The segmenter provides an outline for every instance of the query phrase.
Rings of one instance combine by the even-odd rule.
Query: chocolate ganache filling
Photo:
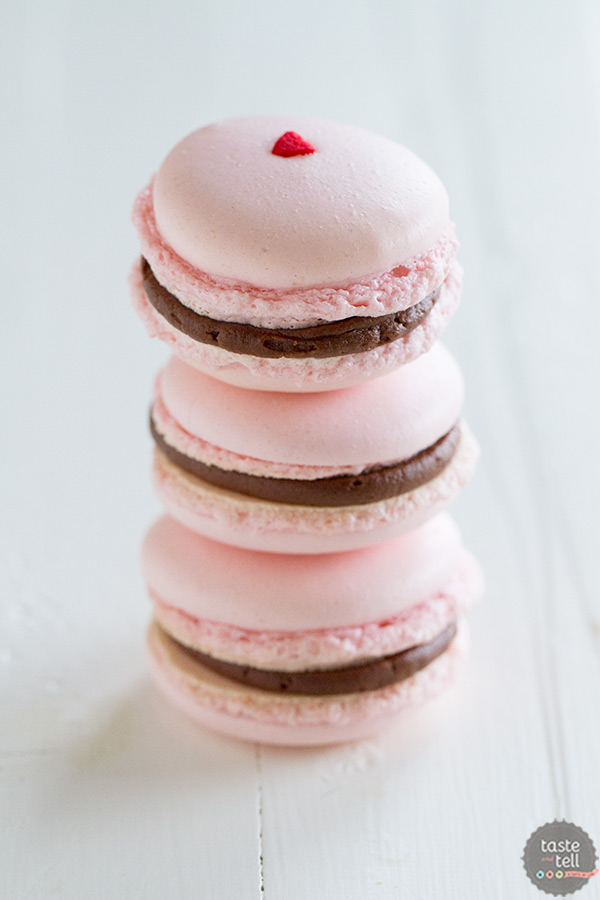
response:
[[[173,463],[188,473],[213,485],[263,500],[304,506],[325,507],[336,507],[366,504],[376,502],[408,492],[430,481],[444,469],[454,454],[460,438],[460,428],[458,424],[432,445],[406,460],[393,464],[369,468],[359,474],[343,474],[314,479],[297,479],[260,476],[222,469],[201,462],[182,453],[167,442],[158,430],[151,415],[150,420],[151,433],[160,451]]]
[[[144,289],[149,302],[171,326],[198,342],[208,344],[235,353],[267,358],[325,358],[365,352],[402,338],[419,325],[429,313],[439,296],[441,288],[438,288],[421,301],[407,309],[378,317],[358,316],[302,328],[263,328],[248,324],[217,320],[198,313],[183,304],[157,280],[148,262],[142,257],[141,264]]]
[[[341,668],[317,669],[298,671],[260,669],[221,660],[185,646],[175,641],[179,648],[196,661],[225,677],[245,685],[272,692],[305,695],[326,695],[345,694],[372,691],[408,679],[444,653],[456,634],[456,622],[452,623],[430,641],[381,658],[358,663]]]

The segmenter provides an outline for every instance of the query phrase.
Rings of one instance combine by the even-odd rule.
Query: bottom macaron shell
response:
[[[397,721],[407,709],[418,706],[435,697],[455,681],[468,648],[468,637],[465,623],[461,619],[457,634],[447,650],[425,668],[408,679],[381,689],[362,693],[322,696],[306,696],[275,693],[245,686],[218,675],[190,657],[154,623],[149,627],[148,640],[152,669],[157,685],[171,702],[189,716],[212,730],[243,740],[276,745],[301,746],[333,744],[370,737]]]
[[[165,342],[176,356],[208,375],[238,387],[281,392],[314,392],[349,387],[380,376],[415,359],[430,349],[445,329],[459,304],[462,280],[462,268],[455,262],[442,286],[438,300],[423,322],[404,337],[366,352],[319,359],[264,358],[229,352],[219,347],[197,342],[168,323],[149,302],[144,289],[139,262],[134,266],[130,278],[133,305],[151,337],[157,337]]]
[[[414,529],[442,510],[468,481],[473,473],[479,452],[478,444],[464,421],[458,446],[450,462],[436,478],[407,493],[381,501],[360,506],[336,507],[310,507],[264,501],[211,485],[185,472],[157,451],[154,466],[154,481],[157,493],[170,514],[183,525],[213,540],[249,549],[281,553],[310,554],[342,551],[369,546]]]

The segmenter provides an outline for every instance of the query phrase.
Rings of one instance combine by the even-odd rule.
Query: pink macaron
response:
[[[437,340],[458,305],[462,272],[455,259],[457,246],[444,187],[433,171],[408,149],[384,137],[356,127],[312,118],[283,116],[232,119],[192,132],[171,151],[150,183],[138,196],[133,213],[143,257],[134,265],[131,280],[134,305],[150,334],[163,339],[180,358],[210,375],[239,386],[273,391],[320,391],[353,385],[380,375],[421,355]]]
[[[428,354],[380,378],[344,390],[303,394],[244,390],[212,378],[174,357],[157,378],[150,424],[156,443],[153,481],[169,513],[186,526],[210,538],[246,548],[283,553],[322,553],[353,549],[388,539],[415,527],[443,508],[472,475],[478,452],[477,444],[460,416],[463,399],[463,379],[453,356],[439,342]]]
[[[258,553],[214,542],[189,531],[167,516],[157,522],[147,535],[143,549],[143,575],[154,606],[154,619],[148,637],[154,675],[165,694],[189,715],[213,729],[243,739],[278,744],[323,744],[367,737],[398,718],[404,710],[440,693],[455,677],[465,651],[464,613],[482,594],[482,576],[476,561],[462,546],[457,526],[443,513],[412,532],[376,546],[349,552],[304,556]]]

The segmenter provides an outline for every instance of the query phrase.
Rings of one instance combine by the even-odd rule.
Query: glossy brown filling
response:
[[[245,685],[272,692],[305,695],[328,695],[356,693],[375,690],[408,679],[445,652],[456,634],[456,624],[454,621],[432,640],[391,655],[341,668],[319,669],[300,671],[266,670],[224,661],[185,646],[175,641],[180,649],[193,659],[220,675]]]
[[[173,463],[190,474],[214,485],[259,499],[296,505],[320,507],[336,507],[366,504],[382,500],[408,492],[433,479],[444,469],[454,454],[460,437],[460,425],[456,425],[435,443],[409,459],[387,466],[373,467],[357,475],[345,474],[308,480],[266,477],[225,470],[205,464],[182,453],[167,443],[150,416],[150,427],[152,435],[160,451]]]
[[[357,316],[304,328],[262,328],[248,324],[222,321],[197,313],[183,304],[158,282],[148,262],[142,257],[141,264],[144,289],[149,302],[170,325],[196,341],[218,347],[231,352],[265,358],[325,358],[365,352],[402,338],[420,324],[430,312],[440,293],[440,287],[418,303],[402,311],[378,317]]]

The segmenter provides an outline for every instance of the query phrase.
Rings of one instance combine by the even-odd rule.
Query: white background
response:
[[[600,320],[600,21],[595,0],[485,3],[465,0],[248,2],[2,0],[2,195],[0,593],[1,736],[0,896],[9,900],[128,900],[365,898],[515,898],[541,896],[526,879],[519,860],[528,834],[545,821],[565,817],[584,827],[600,846],[600,673],[598,411]],[[161,700],[148,679],[142,636],[150,613],[138,570],[138,543],[159,508],[149,485],[150,441],[145,427],[152,377],[167,351],[148,339],[129,306],[125,278],[137,248],[128,213],[134,196],[176,140],[201,124],[235,115],[279,112],[320,115],[366,126],[406,143],[433,165],[449,188],[466,274],[464,301],[446,337],[464,367],[468,390],[467,415],[484,448],[478,475],[454,507],[468,543],[484,562],[488,585],[485,603],[471,615],[473,648],[467,674],[452,695],[407,719],[402,728],[375,740],[342,748],[285,752],[228,742],[187,722]],[[599,878],[581,896],[599,897]]]

